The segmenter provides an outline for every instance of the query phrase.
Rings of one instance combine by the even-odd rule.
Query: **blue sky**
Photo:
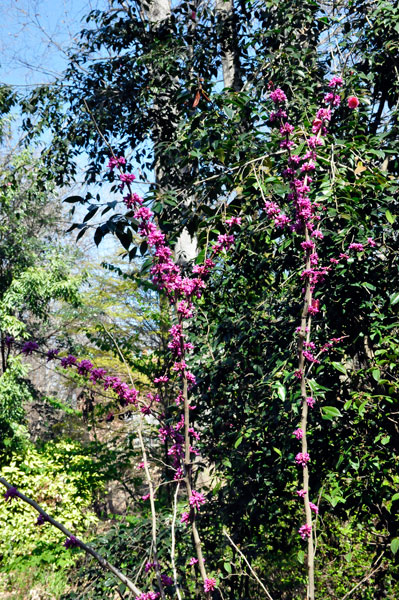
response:
[[[28,86],[51,81],[65,66],[65,51],[80,28],[82,19],[92,9],[104,7],[108,4],[107,0],[2,0],[0,4],[0,17],[1,21],[0,36],[0,82],[11,85]]]
[[[75,35],[84,25],[81,20],[94,8],[105,8],[108,4],[107,0],[0,0],[0,83],[15,86],[21,92],[28,91],[40,83],[49,83],[62,72],[66,65],[65,52],[72,42]],[[98,249],[92,248],[92,252],[100,259],[117,247],[112,237],[108,235],[105,242]],[[78,184],[75,188],[61,191],[65,196],[85,192],[86,188]],[[87,162],[84,153],[77,162],[83,170]],[[86,212],[83,208],[75,218],[78,222]],[[18,128],[18,117],[15,123],[15,132]],[[90,191],[97,192],[96,188]]]

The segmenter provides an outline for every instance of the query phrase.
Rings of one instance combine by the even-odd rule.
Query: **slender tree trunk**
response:
[[[155,148],[155,160],[154,169],[156,182],[160,185],[160,189],[167,189],[168,185],[168,174],[167,170],[163,164],[161,152],[157,152],[157,148],[170,141],[170,133],[174,123],[177,128],[178,118],[176,108],[170,101],[170,94],[165,90],[160,94],[159,105],[154,104],[154,114],[161,113],[158,109],[165,110],[165,106],[169,113],[169,117],[167,121],[168,131],[165,131],[162,121],[154,123],[153,137],[153,141]],[[171,4],[170,0],[153,0],[146,12],[147,16],[155,35],[157,35],[161,26],[166,30],[162,33],[165,34],[168,26],[167,21],[171,16]],[[178,238],[175,248],[176,261],[180,264],[185,264],[194,260],[198,254],[196,236],[192,237],[187,228],[184,228]],[[187,198],[184,203],[187,207],[192,203],[192,198]],[[190,46],[187,51],[189,56],[193,55]],[[160,24],[165,21],[164,25]]]
[[[216,0],[216,10],[220,26],[220,41],[222,65],[224,85],[227,88],[231,88],[235,91],[239,91],[242,86],[242,81],[240,64],[237,32],[236,27],[233,0]]]

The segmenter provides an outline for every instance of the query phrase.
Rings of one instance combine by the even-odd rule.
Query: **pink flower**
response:
[[[294,127],[289,123],[283,123],[285,124],[281,125],[280,130],[279,130],[281,135],[285,135],[285,134],[289,135],[294,132]]]
[[[304,540],[309,538],[312,530],[310,525],[306,524],[305,524],[301,526],[298,531],[302,539]]]
[[[121,173],[119,177],[120,180],[125,183],[132,183],[136,178],[134,174],[128,173]]]
[[[315,512],[317,514],[319,513],[319,509],[318,506],[311,502],[309,502],[309,506],[311,510]]]
[[[147,495],[144,495],[141,497],[143,501],[145,501],[149,499],[150,498],[150,494],[145,494]]]
[[[216,580],[213,578],[206,578],[204,582],[204,590],[205,592],[209,592],[214,590],[216,585]]]
[[[299,465],[306,467],[307,463],[310,461],[310,457],[308,453],[306,452],[304,453],[300,452],[302,453],[298,453],[295,458],[295,462]]]
[[[197,558],[192,557],[189,562],[189,565],[192,566],[193,566],[199,562]]]
[[[285,102],[287,99],[287,97],[281,88],[276,88],[275,90],[270,93],[270,98],[274,103]]]
[[[227,225],[230,227],[234,225],[236,225],[240,226],[242,222],[242,218],[240,217],[231,217],[231,218],[226,220],[225,223]]]
[[[189,502],[190,506],[195,507],[198,511],[200,508],[200,506],[206,502],[204,495],[192,489],[192,493],[190,499],[189,497]]]
[[[156,384],[161,383],[165,383],[169,381],[169,378],[165,375],[161,376],[157,378],[154,378],[154,383]]]
[[[312,315],[316,314],[319,312],[320,306],[320,301],[317,299],[312,299],[311,305],[308,308],[308,313]]]
[[[186,512],[183,512],[182,515],[181,519],[181,523],[184,523],[188,525],[190,522],[190,513]]]
[[[307,405],[311,408],[313,408],[315,403],[315,401],[313,397],[307,397],[306,399]]]
[[[376,246],[376,242],[372,239],[374,238],[369,237],[368,239],[367,237],[367,242],[371,247],[375,247]]]
[[[325,121],[325,120],[330,121],[331,119],[331,109],[329,108],[321,108],[317,111],[316,116],[316,118]]]
[[[364,247],[363,244],[359,243],[351,243],[349,246],[349,250],[353,249],[354,250],[358,252],[364,251]]]
[[[340,105],[341,100],[340,96],[330,92],[331,93],[327,93],[324,99],[325,102],[329,104],[332,104],[332,106],[336,107]]]
[[[318,118],[315,118],[312,124],[312,132],[313,134],[317,134],[321,128],[323,123],[322,119]]]
[[[297,490],[296,493],[297,493],[299,497],[304,498],[304,496],[305,496],[307,492],[303,489],[299,489],[301,490]]]
[[[314,171],[316,167],[315,161],[311,160],[308,162],[303,164],[301,168],[302,173],[308,171]]]
[[[359,105],[359,99],[355,96],[349,96],[347,100],[348,107],[351,109],[354,109],[358,107]]]
[[[299,440],[303,438],[303,430],[300,428],[297,429],[293,431],[293,435]]]
[[[343,81],[342,77],[337,76],[333,76],[328,85],[333,88],[340,87],[343,85]]]

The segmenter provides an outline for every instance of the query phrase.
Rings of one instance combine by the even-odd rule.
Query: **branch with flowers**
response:
[[[59,349],[52,349],[47,352],[47,361],[59,360],[62,369],[73,369],[91,385],[100,386],[104,392],[112,391],[120,407],[138,410],[142,416],[151,416],[159,422],[159,439],[163,442],[168,441],[170,445],[168,454],[171,458],[175,485],[184,487],[187,500],[187,509],[181,516],[181,522],[191,528],[196,558],[191,558],[190,565],[197,565],[201,574],[204,596],[209,599],[216,586],[216,579],[207,573],[202,543],[197,523],[201,508],[206,502],[205,496],[194,488],[194,462],[199,453],[195,445],[200,436],[191,423],[190,414],[195,408],[190,401],[190,391],[197,382],[186,361],[194,347],[187,339],[187,325],[195,310],[195,300],[201,297],[210,271],[230,249],[234,243],[235,236],[234,229],[240,226],[241,220],[238,216],[226,220],[227,232],[219,235],[210,255],[203,263],[192,266],[190,275],[185,275],[180,267],[173,259],[173,251],[167,246],[165,236],[155,222],[153,212],[144,205],[143,199],[132,191],[131,185],[136,177],[128,171],[125,158],[112,156],[107,166],[112,170],[118,166],[121,192],[127,189],[128,194],[124,196],[124,203],[129,210],[134,210],[134,217],[138,223],[138,232],[147,242],[153,261],[151,269],[152,280],[161,293],[165,294],[175,312],[175,323],[170,330],[169,348],[174,360],[170,373],[166,373],[154,379],[154,385],[160,393],[149,393],[143,398],[132,382],[130,386],[117,377],[108,375],[105,369],[95,367],[89,359],[78,360],[72,353],[59,359]],[[148,491],[143,500],[149,500],[152,517],[152,556],[147,563],[146,571],[155,570],[158,590],[141,593],[137,596],[138,600],[165,599],[165,587],[172,584],[173,580],[161,571],[157,550],[157,519],[155,507],[155,492],[140,424],[138,434],[142,456],[141,466],[145,473]],[[165,416],[158,408],[161,399],[160,390],[174,374],[181,388],[175,400],[179,413],[175,425],[165,422]],[[31,340],[20,344],[21,352],[26,356],[36,353],[42,353],[38,342]],[[107,417],[108,422],[114,418],[111,411]],[[68,539],[78,539],[68,534]],[[9,345],[16,341],[9,338]],[[23,498],[20,493],[14,495]],[[68,541],[68,547],[74,544]]]
[[[300,238],[300,245],[303,252],[303,269],[300,275],[303,297],[300,324],[296,329],[297,343],[298,367],[294,375],[299,382],[302,408],[300,426],[292,433],[301,444],[301,451],[296,454],[295,462],[302,470],[302,486],[297,491],[298,498],[303,499],[305,518],[305,522],[297,529],[300,536],[307,544],[307,562],[308,580],[306,600],[315,600],[315,534],[312,513],[318,514],[319,508],[315,503],[310,501],[309,464],[311,460],[308,450],[308,438],[307,434],[309,415],[309,409],[313,408],[316,401],[309,386],[309,375],[314,365],[320,363],[319,356],[334,345],[340,342],[342,338],[333,338],[317,352],[315,342],[311,341],[312,319],[320,313],[320,300],[314,296],[316,288],[328,275],[330,270],[341,261],[349,259],[349,253],[339,253],[339,258],[332,258],[328,266],[320,265],[317,247],[324,237],[320,224],[324,207],[312,188],[317,168],[318,148],[324,146],[334,108],[338,107],[341,102],[340,88],[344,85],[342,77],[334,76],[328,83],[330,89],[324,98],[324,105],[318,109],[312,123],[311,135],[307,136],[305,140],[306,152],[301,156],[294,152],[299,139],[294,141],[295,128],[288,120],[288,98],[281,88],[274,89],[272,84],[269,96],[276,108],[270,115],[271,125],[278,125],[280,138],[279,147],[287,153],[287,165],[282,174],[284,179],[289,183],[290,191],[286,199],[288,203],[288,211],[283,211],[277,203],[266,200],[264,206],[267,215],[272,221],[275,228],[290,232],[296,238]],[[376,244],[372,238],[368,237],[366,243],[354,242],[349,244],[348,252],[363,252],[367,246],[372,249]],[[348,96],[346,105],[352,110],[358,108],[359,100],[354,96]]]

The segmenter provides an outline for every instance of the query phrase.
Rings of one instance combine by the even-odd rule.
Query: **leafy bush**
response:
[[[78,535],[86,533],[97,525],[98,519],[91,509],[94,494],[102,489],[101,479],[92,467],[92,459],[87,457],[82,447],[75,442],[59,441],[48,444],[41,449],[29,447],[23,456],[16,453],[9,465],[2,468],[0,474],[17,487],[26,495],[34,499],[52,516],[61,522],[70,530]],[[65,584],[65,570],[75,564],[77,555],[63,547],[64,538],[61,533],[48,524],[36,525],[37,515],[29,505],[15,499],[7,502],[0,501],[0,566],[2,571],[8,574],[8,583],[14,585],[16,580],[25,579],[31,583],[48,580],[47,591],[59,595]]]

